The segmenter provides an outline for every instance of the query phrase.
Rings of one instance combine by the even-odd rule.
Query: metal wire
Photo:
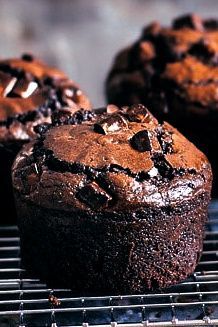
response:
[[[0,227],[0,326],[27,327],[54,327],[79,326],[86,327],[93,326],[104,327],[108,326],[115,327],[119,325],[123,327],[168,326],[218,326],[218,203],[213,203],[210,209],[210,219],[208,223],[203,255],[194,275],[183,282],[162,292],[139,295],[88,297],[79,298],[74,296],[70,290],[64,289],[50,289],[38,279],[30,279],[24,270],[20,268],[18,228],[14,226]],[[48,300],[51,295],[57,297],[61,303],[58,307],[53,306]]]

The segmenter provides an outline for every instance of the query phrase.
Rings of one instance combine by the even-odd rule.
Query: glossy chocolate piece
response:
[[[95,182],[92,182],[83,187],[84,188],[79,189],[76,195],[76,196],[79,200],[92,209],[98,209],[106,206],[111,199],[112,199],[110,195]]]
[[[131,138],[130,143],[133,148],[140,152],[150,151],[151,150],[151,146],[149,138],[149,135],[147,130],[143,130],[138,132]]]
[[[105,135],[127,129],[128,127],[128,123],[126,119],[121,115],[117,113],[115,115],[115,112],[112,116],[112,114],[110,115],[106,118],[101,121],[100,121],[93,126],[95,132],[102,134],[106,134]]]

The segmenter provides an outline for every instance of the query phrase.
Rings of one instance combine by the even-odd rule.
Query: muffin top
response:
[[[73,81],[68,78],[63,72],[55,68],[49,66],[27,54],[24,54],[21,59],[12,59],[0,60],[0,143],[11,141],[27,141],[35,135],[33,127],[41,122],[50,121],[51,112],[62,107],[81,107],[88,108],[90,104],[87,98]]]
[[[146,27],[145,27],[140,38],[131,46],[120,52],[116,58],[111,71],[107,80],[107,93],[109,101],[124,105],[126,104],[141,103],[150,104],[150,99],[156,92],[156,97],[159,97],[159,101],[164,103],[162,109],[167,112],[170,99],[169,92],[173,92],[177,96],[182,98],[185,102],[198,104],[207,111],[209,105],[210,109],[218,108],[218,89],[217,85],[218,73],[218,21],[211,19],[203,19],[196,15],[186,15],[178,18],[174,20],[171,27],[162,27],[157,21]]]
[[[199,150],[168,123],[159,124],[152,114],[142,105],[135,106],[119,108],[115,106],[108,106],[107,108],[90,112],[78,111],[71,116],[71,123],[58,124],[57,120],[48,128],[42,129],[41,136],[38,140],[25,146],[23,150],[18,154],[13,167],[13,179],[14,187],[26,200],[47,208],[68,210],[77,209],[93,211],[122,211],[149,206],[174,206],[179,202],[195,198],[198,194],[211,191],[211,169],[206,157]],[[79,116],[84,118],[78,120]]]

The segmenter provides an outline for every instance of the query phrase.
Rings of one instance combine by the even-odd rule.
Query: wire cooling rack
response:
[[[119,325],[123,327],[154,326],[218,326],[218,202],[213,202],[210,207],[210,217],[208,223],[203,255],[195,273],[185,281],[162,292],[149,294],[125,296],[109,296],[76,298],[69,289],[49,289],[37,279],[30,279],[25,271],[20,268],[19,245],[18,230],[16,226],[0,227],[0,327],[55,327],[78,326],[88,327],[89,325],[101,327],[106,326],[115,327]]]

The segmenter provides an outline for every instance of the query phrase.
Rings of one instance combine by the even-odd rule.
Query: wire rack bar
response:
[[[144,327],[148,326],[159,327],[176,326],[180,327],[191,326],[218,326],[218,202],[213,202],[210,211],[210,218],[208,222],[202,257],[194,274],[181,283],[161,292],[138,295],[75,297],[70,289],[50,289],[37,278],[28,278],[28,273],[23,270],[20,265],[21,261],[19,254],[20,248],[20,242],[17,226],[0,226],[0,327],[2,322],[14,327],[74,327],[78,326],[87,327],[131,327]],[[58,307],[54,307],[48,300],[51,294],[57,297],[62,304]]]

